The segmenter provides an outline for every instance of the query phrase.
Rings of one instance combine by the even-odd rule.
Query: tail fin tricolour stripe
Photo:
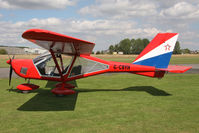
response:
[[[156,36],[147,46],[141,53],[133,62],[133,64],[143,65],[148,66],[153,66],[157,68],[167,68],[170,61],[171,56],[173,51],[178,37],[178,33],[160,33],[156,35]]]

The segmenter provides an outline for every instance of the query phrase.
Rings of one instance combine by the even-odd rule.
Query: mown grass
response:
[[[91,133],[195,133],[199,132],[199,81],[198,83],[199,75],[197,74],[173,74],[167,75],[161,80],[141,76],[130,74],[110,74],[106,75],[101,75],[78,80],[77,81],[78,88],[74,89],[79,92],[75,95],[63,97],[56,97],[50,92],[50,88],[45,88],[46,81],[32,80],[32,83],[40,85],[40,89],[28,94],[23,94],[16,92],[15,87],[25,81],[20,78],[12,80],[13,89],[9,89],[7,79],[0,79],[0,132],[3,133],[36,133],[34,132],[43,133]]]
[[[199,64],[199,54],[195,54],[197,55],[173,55],[171,58],[170,64]],[[133,60],[138,56],[132,55],[119,55],[121,56],[114,55],[116,56],[112,55],[109,55],[105,56],[101,55],[101,56],[99,55],[95,57],[97,57],[105,60],[112,61],[124,62],[129,63],[133,62]]]
[[[170,64],[199,64],[199,53],[197,56],[197,54],[195,55],[174,55],[172,56]],[[138,56],[135,55],[93,55],[91,56],[95,56],[95,57],[109,61],[114,61],[130,63]],[[0,68],[2,68],[9,67],[9,65],[5,62],[9,59],[7,55],[0,55]],[[15,59],[32,59],[36,57],[38,55],[15,55]]]
[[[199,55],[176,55],[172,56],[170,63],[171,64],[199,64]]]

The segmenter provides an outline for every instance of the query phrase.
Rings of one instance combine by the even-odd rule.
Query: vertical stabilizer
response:
[[[167,68],[170,61],[171,56],[173,51],[178,37],[178,33],[160,33],[156,35],[156,36],[147,46],[141,53],[133,62],[133,64],[143,65],[148,66],[153,66],[157,68]]]

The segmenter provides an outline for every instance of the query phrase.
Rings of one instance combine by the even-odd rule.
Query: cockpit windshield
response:
[[[45,53],[33,59],[33,61],[35,65],[40,73],[40,75],[44,76],[53,77],[57,77],[57,76],[59,77],[60,75],[55,64],[53,58],[52,60],[52,55],[48,52]],[[67,73],[69,67],[72,61],[72,56],[65,56],[67,55],[62,56],[61,54],[56,53],[55,56],[60,68],[63,75]]]
[[[42,60],[46,58],[51,57],[51,55],[48,51],[40,55],[33,59],[34,64],[35,64]]]

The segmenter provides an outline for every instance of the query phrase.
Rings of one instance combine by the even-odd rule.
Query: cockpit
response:
[[[54,62],[54,61],[51,54],[48,52],[45,53],[33,59],[33,61],[40,74],[40,75],[44,76],[53,77],[57,77],[57,76],[59,77],[60,75],[55,63]],[[72,62],[73,56],[64,56],[66,55],[62,56],[61,54],[56,53],[55,56],[62,73],[64,75],[66,74],[68,70],[70,65]]]
[[[99,71],[103,70],[108,69],[108,65],[91,60],[77,56],[78,57],[74,58],[73,59],[74,55],[69,56],[64,54],[64,55],[57,53],[55,53],[56,60],[61,70],[62,75],[67,75],[65,74],[69,73],[68,77],[74,77],[85,74]],[[47,52],[33,59],[34,64],[36,67],[41,76],[46,77],[60,77],[60,75],[52,56],[49,52]],[[71,65],[73,61],[74,61],[73,65],[71,69],[70,73],[68,72]]]

